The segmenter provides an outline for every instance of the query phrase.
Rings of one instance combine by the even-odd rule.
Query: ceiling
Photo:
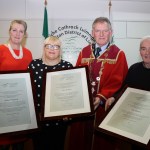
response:
[[[130,1],[139,2],[150,2],[150,0],[110,0],[112,1],[127,1],[132,2]],[[108,0],[108,1],[109,1],[109,0]]]
[[[122,12],[137,13],[150,14],[150,0],[111,0],[112,5],[113,10],[117,12]],[[109,2],[110,0],[106,0]]]

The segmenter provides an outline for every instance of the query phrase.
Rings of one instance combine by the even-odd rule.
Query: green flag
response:
[[[45,6],[44,14],[44,18],[43,27],[43,31],[42,35],[46,38],[49,36],[48,29],[48,21],[47,8]]]

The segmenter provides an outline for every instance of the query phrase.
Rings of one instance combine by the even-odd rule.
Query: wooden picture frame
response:
[[[17,134],[31,132],[38,129],[37,117],[36,115],[34,103],[34,99],[31,79],[30,72],[26,71],[1,71],[0,74],[0,124],[0,134]]]
[[[92,114],[93,114],[94,109],[93,108],[93,102],[91,93],[91,89],[89,84],[88,69],[87,67],[72,67],[74,68],[60,70],[51,72],[45,72],[44,79],[45,79],[44,83],[43,92],[43,96],[42,103],[43,101],[42,108],[42,120],[62,119],[66,118],[66,117],[70,119],[78,117],[88,116]]]
[[[148,144],[150,137],[150,116],[149,118],[150,110],[150,92],[133,88],[128,87],[120,98],[104,119],[100,124],[97,129],[99,131],[107,133],[117,137],[126,138],[126,140],[131,141],[131,140],[135,143],[146,145]]]

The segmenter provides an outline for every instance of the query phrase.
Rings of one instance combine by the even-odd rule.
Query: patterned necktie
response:
[[[95,56],[96,58],[100,55],[101,49],[100,47],[97,47],[95,52]]]

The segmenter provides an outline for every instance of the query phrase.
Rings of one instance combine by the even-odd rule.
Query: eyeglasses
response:
[[[46,49],[59,50],[61,48],[59,47],[61,46],[57,45],[46,44],[45,47]]]

